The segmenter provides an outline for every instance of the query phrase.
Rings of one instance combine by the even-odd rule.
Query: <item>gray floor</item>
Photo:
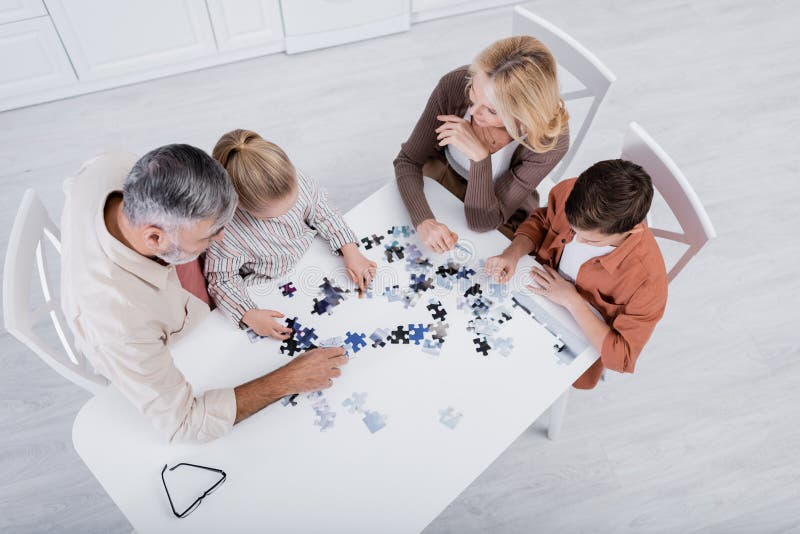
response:
[[[797,384],[800,378],[800,338],[797,334],[800,248],[794,214],[800,201],[800,160],[796,146],[800,87],[800,11],[795,1],[543,0],[529,5],[597,53],[619,77],[574,165],[576,170],[595,160],[616,156],[627,121],[637,119],[677,161],[706,205],[719,234],[672,285],[668,310],[633,375],[572,396],[561,441],[548,442],[537,422],[435,520],[425,532],[800,532],[800,476]],[[510,31],[511,13],[505,8],[417,25],[409,33],[292,57],[277,55],[0,114],[0,224],[8,229],[24,188],[36,187],[55,216],[60,213],[60,181],[90,156],[109,147],[124,147],[140,153],[159,144],[182,141],[210,149],[220,133],[237,126],[254,129],[282,144],[299,165],[327,186],[334,203],[345,211],[393,176],[391,162],[439,75],[468,61],[481,47]],[[128,532],[130,526],[77,456],[71,445],[71,424],[87,395],[56,375],[4,331],[0,343],[0,531]],[[7,243],[7,229],[0,234],[2,251]]]

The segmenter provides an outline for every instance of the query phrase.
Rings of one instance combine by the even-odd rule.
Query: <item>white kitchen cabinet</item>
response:
[[[267,46],[272,47],[283,40],[283,28],[279,0],[206,0],[216,39],[217,45],[220,51],[225,51]]]
[[[73,70],[49,18],[46,16],[0,25],[0,100],[23,94],[51,89],[75,83],[76,79]]]
[[[41,0],[0,0],[0,24],[24,20],[31,18],[47,15],[47,12]]]
[[[287,54],[335,45],[408,30],[410,26],[410,0],[281,0]]]
[[[201,0],[46,0],[46,5],[80,80],[94,80],[146,71],[215,55],[217,50],[205,2]]]
[[[429,20],[451,16],[484,9],[519,3],[520,0],[412,0],[411,13],[411,19],[413,23]]]

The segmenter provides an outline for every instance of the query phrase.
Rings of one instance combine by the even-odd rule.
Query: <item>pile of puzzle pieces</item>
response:
[[[394,226],[383,235],[373,234],[360,240],[365,250],[377,249],[382,245],[383,260],[389,263],[403,262],[409,277],[408,283],[385,287],[381,295],[390,302],[402,303],[405,308],[413,308],[423,301],[432,320],[428,323],[403,324],[388,328],[379,328],[370,333],[349,330],[342,336],[320,341],[314,328],[303,327],[296,317],[285,320],[293,334],[281,344],[280,352],[290,357],[317,346],[342,346],[351,357],[368,348],[376,349],[385,348],[387,344],[417,346],[429,355],[439,356],[448,334],[447,311],[441,301],[431,295],[434,288],[441,288],[457,292],[456,303],[458,309],[469,316],[466,329],[471,333],[475,352],[483,357],[495,353],[507,357],[512,354],[514,347],[512,339],[501,335],[502,326],[513,318],[514,310],[519,309],[540,322],[530,310],[508,295],[507,286],[490,282],[483,284],[478,281],[477,273],[483,266],[483,260],[475,264],[463,263],[450,259],[436,266],[412,243],[405,241],[415,231],[409,226]],[[317,315],[330,314],[352,293],[372,298],[372,291],[363,292],[347,290],[337,286],[325,277],[319,287],[319,295],[314,301],[311,313]],[[359,415],[369,431],[373,434],[386,426],[387,416],[366,407],[366,393],[354,393],[342,403],[349,413]],[[305,396],[311,400],[316,418],[314,423],[323,431],[333,427],[336,414],[330,407],[322,392],[316,392]],[[455,429],[462,417],[453,407],[439,411],[439,422],[448,428]],[[278,287],[284,297],[293,298],[296,289],[291,281]],[[290,395],[281,401],[284,406],[297,406],[299,395]],[[556,337],[555,351],[560,351],[564,344]],[[248,331],[252,342],[262,338]]]

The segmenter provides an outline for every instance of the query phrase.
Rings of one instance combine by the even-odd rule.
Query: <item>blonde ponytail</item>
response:
[[[258,134],[252,131],[241,129],[237,129],[223,135],[213,149],[212,156],[226,169],[237,192],[240,205],[248,211],[256,212],[263,208],[264,202],[283,198],[294,190],[296,179],[296,170],[283,150],[275,144],[265,140]]]

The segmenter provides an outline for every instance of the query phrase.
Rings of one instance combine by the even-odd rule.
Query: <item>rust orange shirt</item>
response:
[[[643,222],[621,244],[609,254],[588,260],[580,267],[576,281],[576,287],[581,296],[602,315],[611,330],[604,340],[599,359],[573,384],[576,388],[591,389],[598,383],[604,367],[620,372],[633,372],[637,358],[664,312],[667,299],[667,276],[663,258],[655,238]],[[558,269],[564,247],[575,237],[565,215],[565,203],[577,179],[573,178],[561,182],[551,190],[547,207],[536,210],[517,228],[516,235],[525,235],[536,245],[535,256],[539,263]]]

